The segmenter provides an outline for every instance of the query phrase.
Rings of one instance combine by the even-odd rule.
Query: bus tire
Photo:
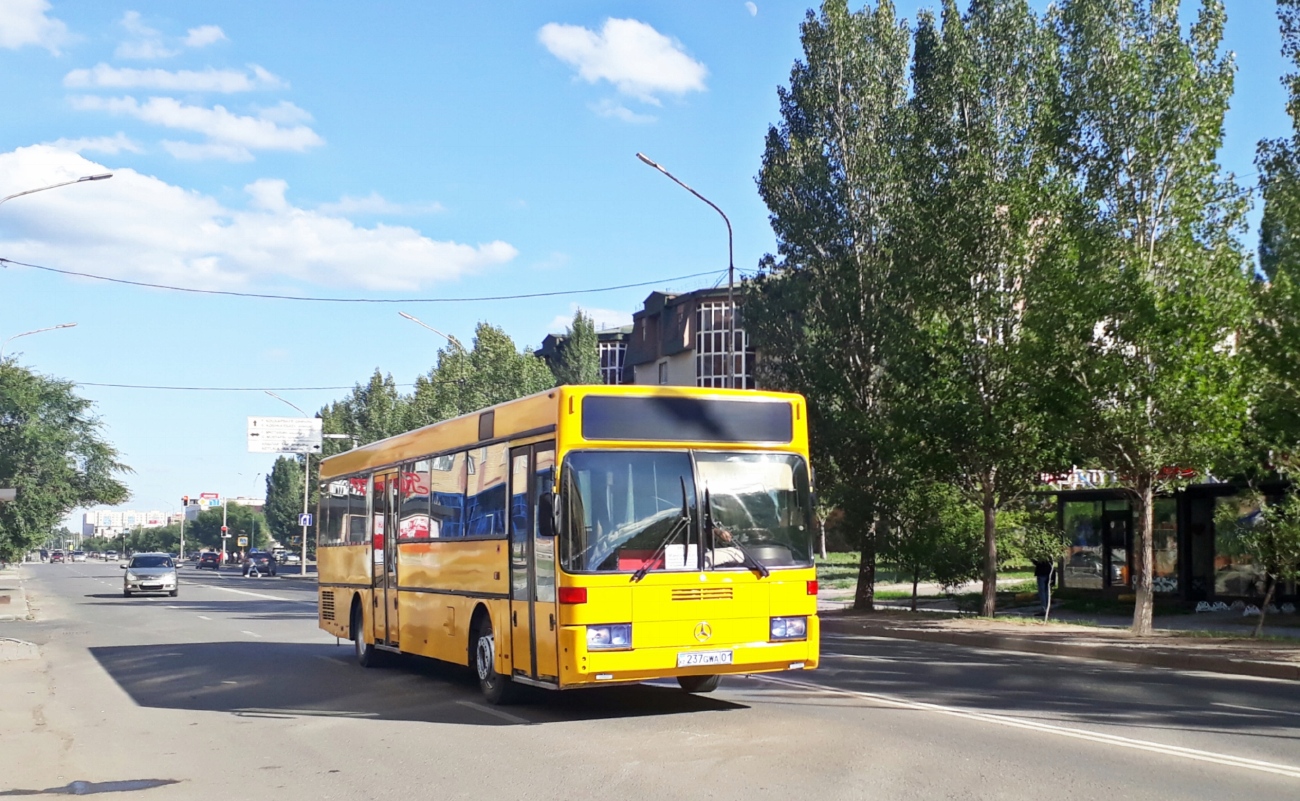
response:
[[[380,666],[380,653],[372,643],[366,643],[364,633],[364,616],[359,605],[354,605],[351,617],[351,631],[356,658],[359,665],[364,668],[373,668]]]
[[[514,699],[516,686],[509,677],[499,674],[495,668],[495,640],[490,618],[487,614],[482,614],[474,631],[471,652],[472,656],[471,665],[479,681],[480,689],[487,701],[494,705],[508,704]]]
[[[697,694],[713,692],[718,688],[721,676],[716,675],[694,675],[678,676],[677,680],[681,689],[688,693]]]

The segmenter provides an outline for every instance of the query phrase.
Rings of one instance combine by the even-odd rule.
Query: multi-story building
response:
[[[681,294],[654,292],[646,298],[642,309],[634,314],[632,330],[628,340],[624,379],[626,383],[677,385],[721,388],[728,386],[727,343],[731,312],[726,288],[709,288]],[[735,388],[755,388],[754,373],[755,353],[738,317],[736,321],[733,372]]]
[[[127,531],[139,528],[157,528],[167,524],[167,514],[158,511],[116,510],[101,510],[87,512],[83,514],[82,537],[94,537],[117,538]]]
[[[632,326],[617,327],[597,330],[597,345],[603,383],[609,385],[625,383],[625,369],[628,340],[633,330]],[[561,345],[568,337],[563,334],[549,334],[543,339],[542,346],[534,353],[551,365],[558,356]]]

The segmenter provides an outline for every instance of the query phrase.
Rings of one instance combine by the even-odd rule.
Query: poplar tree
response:
[[[855,608],[873,606],[876,523],[900,496],[899,464],[891,457],[889,359],[900,318],[906,311],[907,283],[894,256],[898,221],[906,214],[907,188],[900,158],[907,127],[909,32],[888,0],[851,12],[845,0],[825,0],[819,13],[809,12],[801,27],[803,58],[792,69],[788,87],[779,88],[780,121],[769,128],[758,185],[776,237],[777,254],[763,257],[761,276],[749,284],[744,301],[745,327],[765,354],[759,366],[764,385],[801,392],[808,397],[812,448],[820,484],[835,486],[847,523],[863,542]]]
[[[1065,187],[1048,137],[1056,128],[1053,105],[1054,61],[1049,39],[1025,0],[974,0],[963,17],[954,0],[944,0],[941,27],[927,11],[917,21],[913,62],[913,126],[906,161],[915,211],[906,221],[905,251],[915,289],[914,334],[895,372],[911,400],[899,408],[923,445],[930,480],[950,482],[982,511],[983,616],[993,616],[996,604],[998,511],[1031,489],[1059,450],[1042,411],[1044,373],[1038,339],[1041,274],[1059,271],[1063,245]]]
[[[552,369],[557,385],[567,385],[602,384],[598,338],[593,319],[579,308],[575,313],[572,323],[568,328],[565,337],[558,347],[557,360]]]
[[[1181,31],[1178,0],[1063,0],[1057,26],[1062,67],[1063,156],[1066,167],[1077,175],[1083,196],[1077,234],[1081,243],[1072,313],[1061,317],[1060,334],[1076,343],[1075,359],[1063,360],[1058,375],[1073,384],[1075,407],[1081,417],[1080,440],[1101,467],[1113,470],[1127,486],[1136,514],[1134,633],[1150,633],[1153,603],[1153,498],[1157,491],[1174,486],[1183,467],[1210,472],[1238,442],[1248,405],[1245,360],[1236,338],[1248,321],[1248,294],[1240,236],[1247,204],[1245,196],[1216,161],[1233,84],[1234,62],[1221,48],[1226,14],[1220,0],[1203,0],[1186,36]]]

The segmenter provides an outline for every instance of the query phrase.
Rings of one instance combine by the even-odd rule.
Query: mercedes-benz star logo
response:
[[[705,622],[701,622],[694,628],[694,636],[700,643],[707,642],[711,637],[712,633],[712,629],[709,623]]]

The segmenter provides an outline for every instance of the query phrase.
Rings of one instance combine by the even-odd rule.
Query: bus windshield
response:
[[[811,566],[810,490],[807,465],[798,455],[780,453],[588,451],[571,453],[565,463],[562,503],[566,513],[561,545],[561,565],[571,572],[632,572],[645,568],[652,570],[749,570],[754,560],[770,568]],[[683,505],[690,518],[689,525],[683,524]]]

